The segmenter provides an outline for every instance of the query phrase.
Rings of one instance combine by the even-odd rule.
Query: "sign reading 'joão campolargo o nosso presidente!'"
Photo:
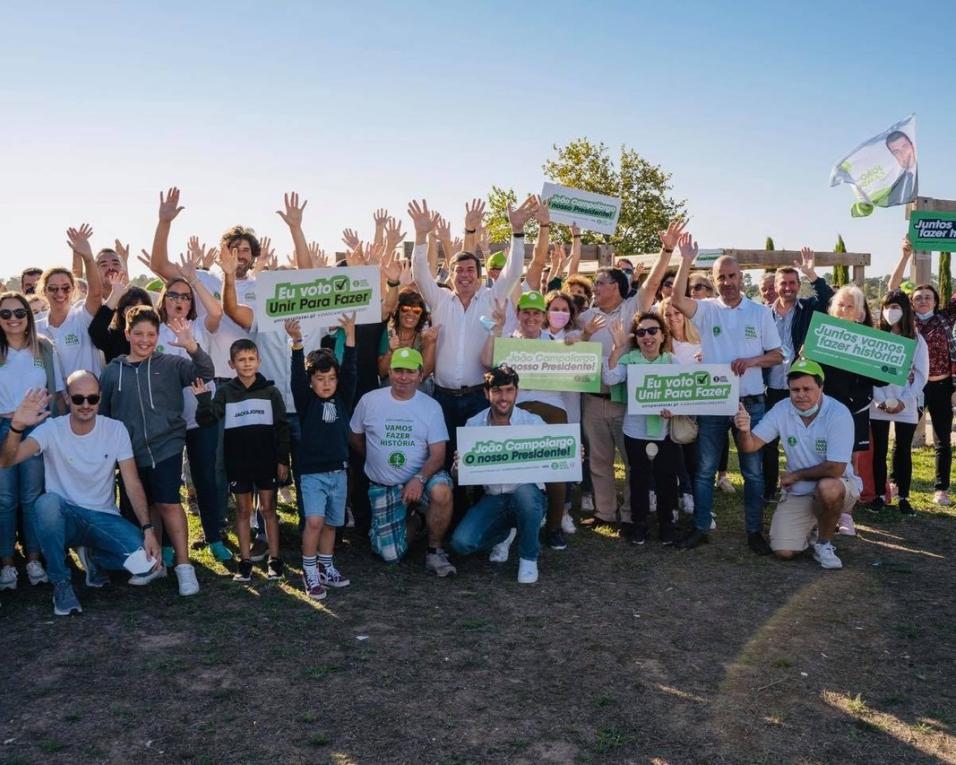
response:
[[[529,390],[543,390],[598,393],[601,389],[602,347],[598,342],[581,342],[569,345],[556,341],[513,338],[496,338],[494,346],[493,365],[507,364],[518,372],[521,388]]]
[[[381,298],[380,269],[374,266],[270,271],[261,272],[256,279],[256,318],[259,331],[283,331],[283,323],[290,318],[299,320],[304,331],[323,326],[334,325],[341,314],[355,312],[357,324],[367,324],[381,321]]]
[[[882,331],[857,323],[835,318],[823,313],[815,312],[812,317],[802,355],[815,361],[875,379],[898,385],[907,385],[916,344],[915,340]]]
[[[458,481],[461,485],[516,484],[581,481],[581,444],[580,425],[575,423],[566,425],[461,427],[457,429]]]
[[[568,225],[575,223],[582,229],[610,235],[615,233],[620,212],[621,199],[547,182],[543,186],[541,197],[549,203],[550,220]]]

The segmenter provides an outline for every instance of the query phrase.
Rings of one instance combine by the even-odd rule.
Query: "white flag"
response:
[[[875,207],[886,207],[905,204],[914,200],[918,191],[918,184],[915,113],[860,145],[834,167],[829,178],[831,187],[843,183],[851,185],[858,199],[851,209],[852,217],[862,217],[871,214]]]

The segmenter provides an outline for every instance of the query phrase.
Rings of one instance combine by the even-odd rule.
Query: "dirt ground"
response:
[[[518,586],[515,563],[492,565],[482,556],[460,562],[457,579],[439,580],[424,571],[422,548],[398,566],[374,561],[364,540],[345,539],[336,561],[354,583],[315,605],[302,596],[292,516],[283,526],[285,556],[295,569],[286,583],[268,583],[261,568],[250,586],[235,584],[207,553],[196,553],[202,593],[186,600],[177,596],[173,578],[137,590],[117,577],[106,591],[89,591],[73,577],[85,613],[68,618],[53,618],[48,585],[3,593],[0,614],[0,763],[444,763],[956,763],[955,512],[929,511],[930,451],[917,454],[916,518],[858,516],[859,537],[838,539],[844,570],[825,573],[810,558],[784,563],[751,555],[743,541],[741,493],[721,496],[711,545],[685,553],[659,547],[654,538],[640,549],[625,544],[614,533],[579,530],[565,552],[543,551],[538,585]]]

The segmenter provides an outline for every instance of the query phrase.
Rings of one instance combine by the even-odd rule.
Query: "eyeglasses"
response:
[[[417,315],[422,314],[423,308],[419,306],[406,305],[402,305],[399,309],[401,313],[411,313]]]
[[[85,396],[78,394],[74,394],[70,396],[72,403],[78,406],[83,405],[85,401],[91,405],[97,405],[102,397],[98,394],[93,394]]]
[[[645,335],[649,335],[653,337],[657,335],[659,331],[659,327],[651,327],[647,328],[639,328],[635,330],[635,335],[638,337],[644,337]]]
[[[13,317],[20,319],[24,319],[28,314],[28,310],[21,308],[15,309],[0,309],[0,319],[9,320]]]
[[[690,286],[691,291],[704,291],[710,289],[708,285],[701,283],[697,283]]]
[[[167,291],[165,297],[176,302],[188,302],[192,301],[192,295],[189,293],[183,293],[172,291]]]
[[[46,289],[47,292],[55,293],[59,293],[61,292],[65,294],[70,292],[74,288],[70,285],[64,285],[62,286],[47,286]]]

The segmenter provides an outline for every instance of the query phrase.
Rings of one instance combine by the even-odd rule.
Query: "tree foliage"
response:
[[[848,284],[850,280],[849,275],[849,267],[845,265],[835,265],[833,268],[833,285],[838,287]],[[847,252],[846,246],[842,237],[842,235],[838,235],[838,239],[833,251],[839,253],[843,253]]]
[[[941,252],[939,262],[939,273],[938,278],[939,292],[943,301],[948,301],[952,293],[951,256],[950,252]]]

